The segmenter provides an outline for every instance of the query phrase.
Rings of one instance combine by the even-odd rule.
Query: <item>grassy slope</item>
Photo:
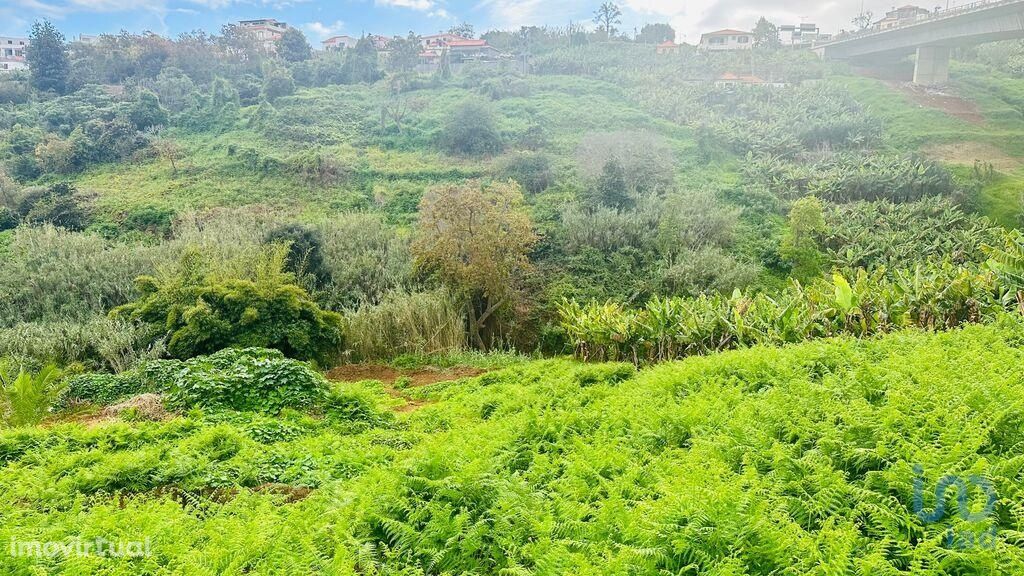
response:
[[[889,145],[898,150],[921,150],[932,146],[948,144],[978,143],[990,146],[1001,154],[1013,159],[1024,159],[1024,80],[1003,77],[991,71],[962,66],[954,68],[953,92],[976,104],[985,121],[980,124],[965,121],[935,109],[924,108],[881,81],[857,77],[834,77],[830,80],[842,84],[873,114],[882,119]],[[979,200],[979,210],[994,221],[1008,227],[1017,227],[1021,206],[1021,194],[1024,189],[1024,169],[1015,168],[1003,173],[982,189]]]
[[[1024,387],[1015,369],[1024,359],[1024,326],[1007,319],[1003,326],[977,326],[942,334],[903,333],[869,341],[832,340],[778,349],[750,349],[656,366],[622,382],[624,366],[586,366],[559,359],[521,364],[456,385],[438,384],[415,392],[437,402],[409,414],[359,425],[327,424],[295,413],[278,418],[191,416],[166,423],[112,424],[88,430],[76,425],[0,433],[0,515],[0,541],[108,537],[140,540],[150,536],[154,557],[132,561],[79,558],[51,564],[55,572],[154,573],[372,573],[371,564],[402,574],[452,572],[570,574],[832,574],[869,573],[960,574],[1021,573],[1024,553],[1011,539],[1024,527],[1020,507],[1024,405]],[[911,512],[914,464],[922,464],[928,488],[944,473],[990,477],[998,493],[998,528],[1005,532],[994,550],[949,551],[941,543],[945,528],[983,529],[950,516],[925,526]],[[247,493],[221,504],[191,498],[184,507],[151,489],[171,483],[193,489],[229,484],[233,478],[248,486],[268,481],[317,487],[307,499],[290,505],[269,494]],[[34,560],[0,555],[2,573],[25,573]],[[376,385],[350,385],[360,399],[382,398]],[[109,490],[149,493],[118,500]]]
[[[487,174],[497,160],[456,158],[443,153],[437,143],[444,122],[463,99],[475,96],[474,90],[447,87],[414,91],[407,96],[418,103],[419,109],[408,115],[402,133],[378,137],[381,94],[371,88],[339,86],[305,91],[276,103],[278,129],[262,130],[249,127],[246,118],[256,110],[248,108],[233,128],[221,134],[175,135],[185,154],[174,177],[169,161],[156,159],[134,164],[100,166],[87,172],[77,182],[80,189],[96,192],[99,210],[113,215],[139,205],[160,205],[179,209],[264,203],[308,214],[335,212],[368,207],[395,188],[418,188],[441,181],[467,179]],[[494,103],[499,119],[498,128],[511,143],[533,123],[542,127],[548,140],[544,149],[562,170],[572,170],[574,150],[584,134],[593,131],[649,129],[664,136],[676,150],[683,175],[698,172],[693,151],[695,144],[691,130],[657,119],[629,103],[618,87],[604,82],[574,77],[543,77],[530,79],[530,96],[505,98]],[[285,162],[304,150],[319,150],[353,171],[355,178],[326,187],[308,182],[284,169],[261,172],[247,165],[240,151],[253,151],[260,157]]]

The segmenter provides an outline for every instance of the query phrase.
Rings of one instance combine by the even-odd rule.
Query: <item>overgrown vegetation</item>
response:
[[[103,36],[95,44],[69,43],[50,22],[34,25],[29,72],[0,77],[0,499],[0,541],[151,540],[153,555],[130,558],[0,556],[0,573],[667,574],[980,574],[1021,572],[1021,386],[1014,374],[1024,333],[1024,240],[1020,233],[1024,91],[1018,42],[959,51],[948,90],[964,98],[960,117],[917,105],[928,94],[850,75],[849,69],[779,43],[777,26],[758,20],[752,51],[715,53],[658,44],[675,37],[668,24],[649,24],[631,38],[610,1],[595,13],[596,30],[529,27],[481,35],[508,56],[493,62],[454,62],[450,53],[428,74],[415,33],[379,52],[380,38],[364,37],[346,51],[316,52],[294,27],[270,49],[237,26],[166,39],[154,34]],[[927,490],[942,478],[984,478],[997,496],[985,518],[956,516]],[[759,86],[718,81],[722,74],[753,74],[767,80]],[[984,509],[976,489],[956,496]],[[451,32],[476,36],[467,23]]]

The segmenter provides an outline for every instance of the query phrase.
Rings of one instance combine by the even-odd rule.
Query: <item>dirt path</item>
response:
[[[427,400],[410,398],[406,390],[441,382],[446,382],[480,375],[487,371],[481,369],[466,367],[438,368],[431,367],[409,370],[395,368],[380,364],[352,364],[338,366],[327,372],[327,377],[331,380],[345,382],[354,382],[366,380],[376,380],[382,382],[386,391],[391,397],[404,399],[405,403],[393,408],[394,412],[403,413],[412,412],[431,403]],[[396,386],[402,379],[405,384]]]

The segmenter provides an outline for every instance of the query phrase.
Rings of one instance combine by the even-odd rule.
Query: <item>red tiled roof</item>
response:
[[[705,33],[701,35],[704,36],[727,35],[748,35],[752,33],[750,32],[732,29],[723,29],[717,31]]]

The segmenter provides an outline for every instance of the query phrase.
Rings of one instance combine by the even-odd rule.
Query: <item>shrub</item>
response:
[[[47,366],[34,374],[22,369],[16,377],[9,379],[0,372],[0,415],[5,423],[12,426],[24,426],[38,424],[49,411],[54,401],[60,395],[60,371],[53,366]]]
[[[285,408],[306,409],[324,398],[326,387],[323,377],[304,363],[286,358],[279,352],[272,350],[247,348],[243,349],[226,349],[211,355],[172,364],[174,377],[163,383],[169,405],[176,408],[189,408],[194,407],[262,412],[275,415]]]
[[[140,299],[113,310],[114,316],[149,323],[160,336],[166,335],[168,353],[177,358],[188,358],[230,347],[262,347],[279,349],[289,357],[327,362],[338,352],[342,344],[342,319],[338,314],[320,309],[304,290],[295,284],[293,275],[283,272],[286,252],[282,249],[275,249],[256,265],[252,279],[220,277],[215,270],[207,270],[207,263],[198,252],[190,251],[183,256],[177,271],[159,278],[144,276],[138,279]]]
[[[577,164],[583,177],[593,182],[605,181],[605,187],[613,176],[621,181],[622,194],[636,195],[648,193],[666,193],[672,189],[674,182],[674,156],[664,139],[657,135],[646,131],[622,131],[618,132],[596,132],[585,135],[576,150]]]
[[[472,156],[481,156],[500,152],[504,146],[499,132],[495,124],[494,113],[488,105],[481,101],[473,99],[464,101],[455,108],[444,127],[440,136],[443,147],[451,153]]]
[[[324,264],[322,247],[323,239],[319,231],[299,224],[286,224],[271,230],[266,237],[266,242],[270,244],[287,244],[286,270],[301,279],[307,275],[313,279],[316,285],[322,285],[330,282],[330,274]]]
[[[20,323],[8,328],[0,328],[0,357],[9,357],[25,365],[40,367],[50,363],[63,366],[79,363],[95,369],[119,372],[132,368],[147,358],[158,357],[163,350],[162,342],[153,343],[150,329],[144,326],[111,319],[103,315],[79,321],[67,319]]]
[[[78,375],[68,379],[67,384],[56,404],[60,409],[66,409],[82,403],[91,403],[103,405],[109,405],[128,397],[140,394],[160,391],[160,383],[149,381],[140,373],[136,371],[132,371],[117,374],[101,373],[90,373]]]
[[[542,192],[554,183],[554,174],[552,170],[550,159],[546,155],[535,152],[519,152],[501,162],[498,172],[502,178],[514,180],[520,184],[526,192],[533,194]]]
[[[107,241],[98,235],[74,233],[48,225],[39,228],[22,226],[15,230],[4,257],[0,259],[0,326],[37,321],[82,320],[104,314],[111,308],[125,303],[136,296],[133,279],[155,268],[164,259],[164,252],[159,248]]]
[[[779,344],[844,334],[866,336],[911,327],[940,330],[993,318],[1003,310],[1002,290],[991,272],[962,269],[948,263],[892,272],[890,280],[883,269],[870,274],[860,269],[850,282],[842,274],[835,274],[832,281],[818,280],[805,287],[795,280],[784,290],[774,294],[749,294],[736,290],[729,298],[718,294],[693,298],[653,298],[643,309],[629,309],[615,302],[582,304],[566,300],[559,306],[562,324],[579,358],[593,360],[657,361],[758,344]]]
[[[345,315],[345,329],[347,352],[351,360],[390,359],[405,354],[424,355],[453,353],[463,349],[466,343],[465,317],[458,302],[446,290],[431,292],[417,293],[391,292],[377,305],[366,304]]]
[[[6,206],[0,206],[0,232],[13,229],[17,227],[19,223],[19,218],[11,209]]]

